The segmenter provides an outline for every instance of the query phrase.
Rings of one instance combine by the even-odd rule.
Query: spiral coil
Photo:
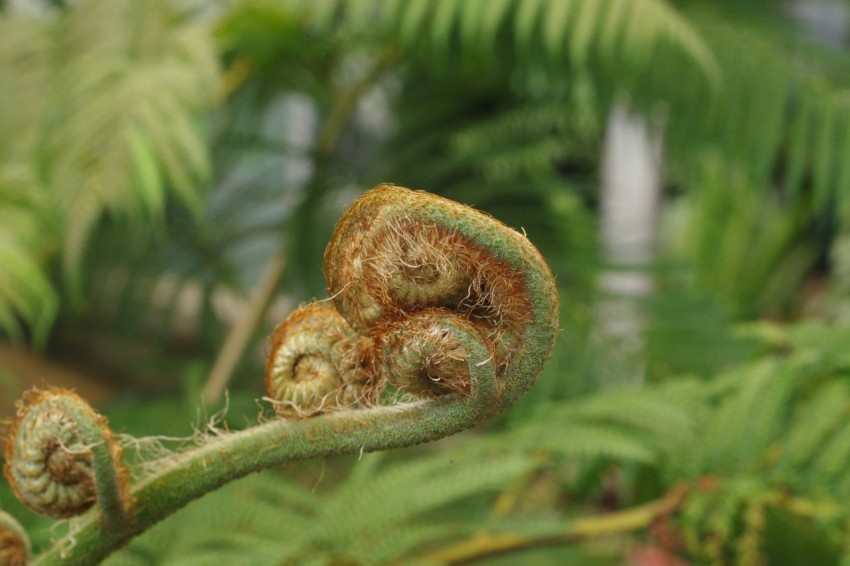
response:
[[[362,354],[364,350],[357,335],[333,307],[326,303],[314,303],[298,309],[276,328],[269,341],[270,354],[267,359],[266,388],[279,414],[308,416],[335,407],[353,405],[366,394],[367,375],[363,368]]]
[[[325,253],[324,270],[335,310],[316,304],[299,309],[276,331],[269,356],[267,379],[269,396],[277,401],[294,399],[270,376],[299,359],[298,379],[299,399],[307,399],[311,411],[318,409],[315,400],[334,395],[334,403],[322,403],[319,412],[365,405],[380,401],[380,392],[389,387],[420,397],[438,397],[449,393],[471,395],[470,360],[456,337],[446,329],[450,317],[460,320],[462,331],[477,335],[487,346],[498,376],[510,379],[512,365],[519,362],[525,375],[540,367],[550,353],[557,328],[557,295],[553,278],[544,260],[527,238],[485,214],[455,202],[431,194],[391,185],[379,185],[355,201],[340,219]],[[320,377],[335,369],[337,385],[331,385]],[[369,395],[338,394],[351,390],[351,382]],[[309,382],[314,384],[311,392],[302,391]],[[318,356],[324,361],[306,363]],[[300,333],[308,330],[309,340]]]
[[[18,405],[17,417],[12,424],[6,445],[6,462],[4,474],[17,497],[37,513],[56,518],[69,518],[83,513],[101,499],[107,513],[115,506],[124,511],[128,505],[125,494],[126,472],[121,464],[121,448],[114,440],[105,419],[93,411],[87,403],[73,392],[61,388],[42,391],[36,390],[28,393]]]
[[[0,565],[5,566],[26,566],[30,555],[30,544],[25,532],[19,523],[10,515],[0,510]]]

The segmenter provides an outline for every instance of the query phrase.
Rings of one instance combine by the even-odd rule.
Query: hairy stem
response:
[[[305,420],[278,420],[212,440],[206,445],[181,454],[163,464],[162,470],[138,483],[131,491],[134,501],[133,521],[128,529],[116,530],[102,528],[97,511],[90,512],[81,518],[73,534],[73,541],[61,541],[37,560],[34,564],[89,564],[104,558],[131,538],[195,499],[229,482],[265,468],[312,457],[368,452],[408,446],[435,440],[468,428],[496,413],[501,408],[493,363],[488,363],[489,352],[477,335],[466,332],[465,328],[446,326],[467,349],[473,384],[473,397],[450,397],[395,406],[340,412]]]
[[[116,461],[113,442],[102,429],[91,424],[86,424],[87,428],[92,429],[88,433],[97,440],[91,448],[92,456],[92,467],[94,471],[94,482],[98,507],[103,523],[110,530],[117,532],[127,531],[132,521],[123,483],[127,480],[121,477],[121,472]]]

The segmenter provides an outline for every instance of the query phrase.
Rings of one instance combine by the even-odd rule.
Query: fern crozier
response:
[[[72,513],[54,506],[57,499],[68,500],[75,513],[98,503],[78,520],[74,535],[39,557],[39,563],[88,564],[105,557],[134,536],[193,500],[232,480],[281,463],[319,457],[391,449],[435,440],[464,430],[502,411],[532,385],[552,350],[557,328],[558,297],[551,271],[527,238],[483,213],[435,195],[382,184],[358,199],[340,221],[325,254],[325,271],[332,300],[300,307],[276,329],[269,341],[266,388],[278,414],[282,417],[238,432],[221,432],[193,449],[173,455],[153,472],[140,478],[127,490],[120,454],[104,421],[75,394],[61,390],[30,393],[20,407],[8,441],[6,474],[18,495],[30,506],[59,518]],[[81,490],[67,495],[47,485],[49,474],[59,469]]]
[[[18,405],[17,419],[13,422],[6,445],[4,473],[13,490],[20,500],[37,513],[57,518],[67,518],[81,514],[100,501],[105,521],[116,527],[123,523],[130,504],[125,490],[127,478],[121,460],[121,449],[114,440],[104,418],[94,412],[88,404],[71,391],[59,389],[30,391]]]

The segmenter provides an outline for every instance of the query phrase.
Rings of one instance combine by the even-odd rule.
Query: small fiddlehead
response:
[[[362,357],[364,351],[356,334],[332,306],[324,303],[314,303],[298,309],[276,328],[270,338],[266,372],[266,387],[278,414],[308,416],[340,406],[351,406],[367,398],[366,379]]]
[[[113,467],[110,481],[99,481],[97,472],[120,460],[103,421],[77,398],[65,392],[35,393],[20,409],[7,452],[7,475],[20,494],[23,483],[46,489],[33,477],[36,471],[53,467],[45,448],[22,448],[41,418],[72,434],[59,442],[48,434],[35,433],[42,446],[57,450],[81,470],[71,475],[90,490],[69,499],[83,508],[97,499],[105,517],[128,515],[123,528],[113,529],[92,511],[78,521],[72,544],[52,549],[42,557],[45,563],[61,557],[64,564],[87,564],[106,556],[130,538],[196,498],[232,480],[264,468],[302,459],[402,447],[435,440],[468,428],[506,408],[532,385],[552,351],[557,328],[558,298],[554,280],[544,260],[527,238],[481,212],[437,196],[390,185],[380,185],[354,202],[338,224],[325,253],[324,268],[331,300],[301,307],[276,328],[269,341],[266,383],[268,395],[279,415],[299,418],[275,419],[238,432],[221,432],[193,449],[178,454],[131,487],[131,498],[124,497],[122,473]],[[55,397],[67,398],[73,418],[60,417]],[[51,417],[29,416],[32,410],[43,407]],[[89,468],[95,472],[91,481],[81,472]]]
[[[19,523],[10,515],[0,510],[0,565],[5,566],[26,566],[30,555],[30,545],[29,540],[25,532]]]
[[[6,447],[4,474],[18,498],[35,512],[55,518],[67,518],[81,514],[98,502],[103,512],[103,521],[118,529],[126,520],[129,503],[126,487],[127,477],[121,462],[121,449],[114,440],[104,418],[93,411],[87,403],[71,391],[52,389],[44,391],[30,391],[18,405],[17,418],[12,424]]]
[[[377,375],[401,391],[420,397],[437,397],[449,393],[471,394],[472,376],[469,369],[468,353],[457,337],[457,331],[475,336],[477,329],[470,323],[453,316],[443,309],[426,309],[405,318],[380,335],[376,351]],[[451,325],[455,325],[455,333],[450,330]]]

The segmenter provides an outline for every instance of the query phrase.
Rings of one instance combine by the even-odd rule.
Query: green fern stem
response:
[[[471,333],[461,325],[446,324],[446,329],[467,351],[472,382],[472,397],[455,396],[391,406],[342,411],[303,420],[277,420],[211,440],[203,446],[178,455],[171,461],[163,463],[164,469],[133,486],[131,493],[134,501],[133,518],[130,529],[119,531],[103,528],[97,512],[90,512],[77,522],[73,545],[60,542],[39,558],[34,564],[89,564],[104,558],[131,538],[195,499],[229,482],[260,470],[288,462],[318,457],[369,452],[409,446],[441,438],[466,429],[493,415],[500,407],[494,364],[486,362],[491,354],[476,332]]]

